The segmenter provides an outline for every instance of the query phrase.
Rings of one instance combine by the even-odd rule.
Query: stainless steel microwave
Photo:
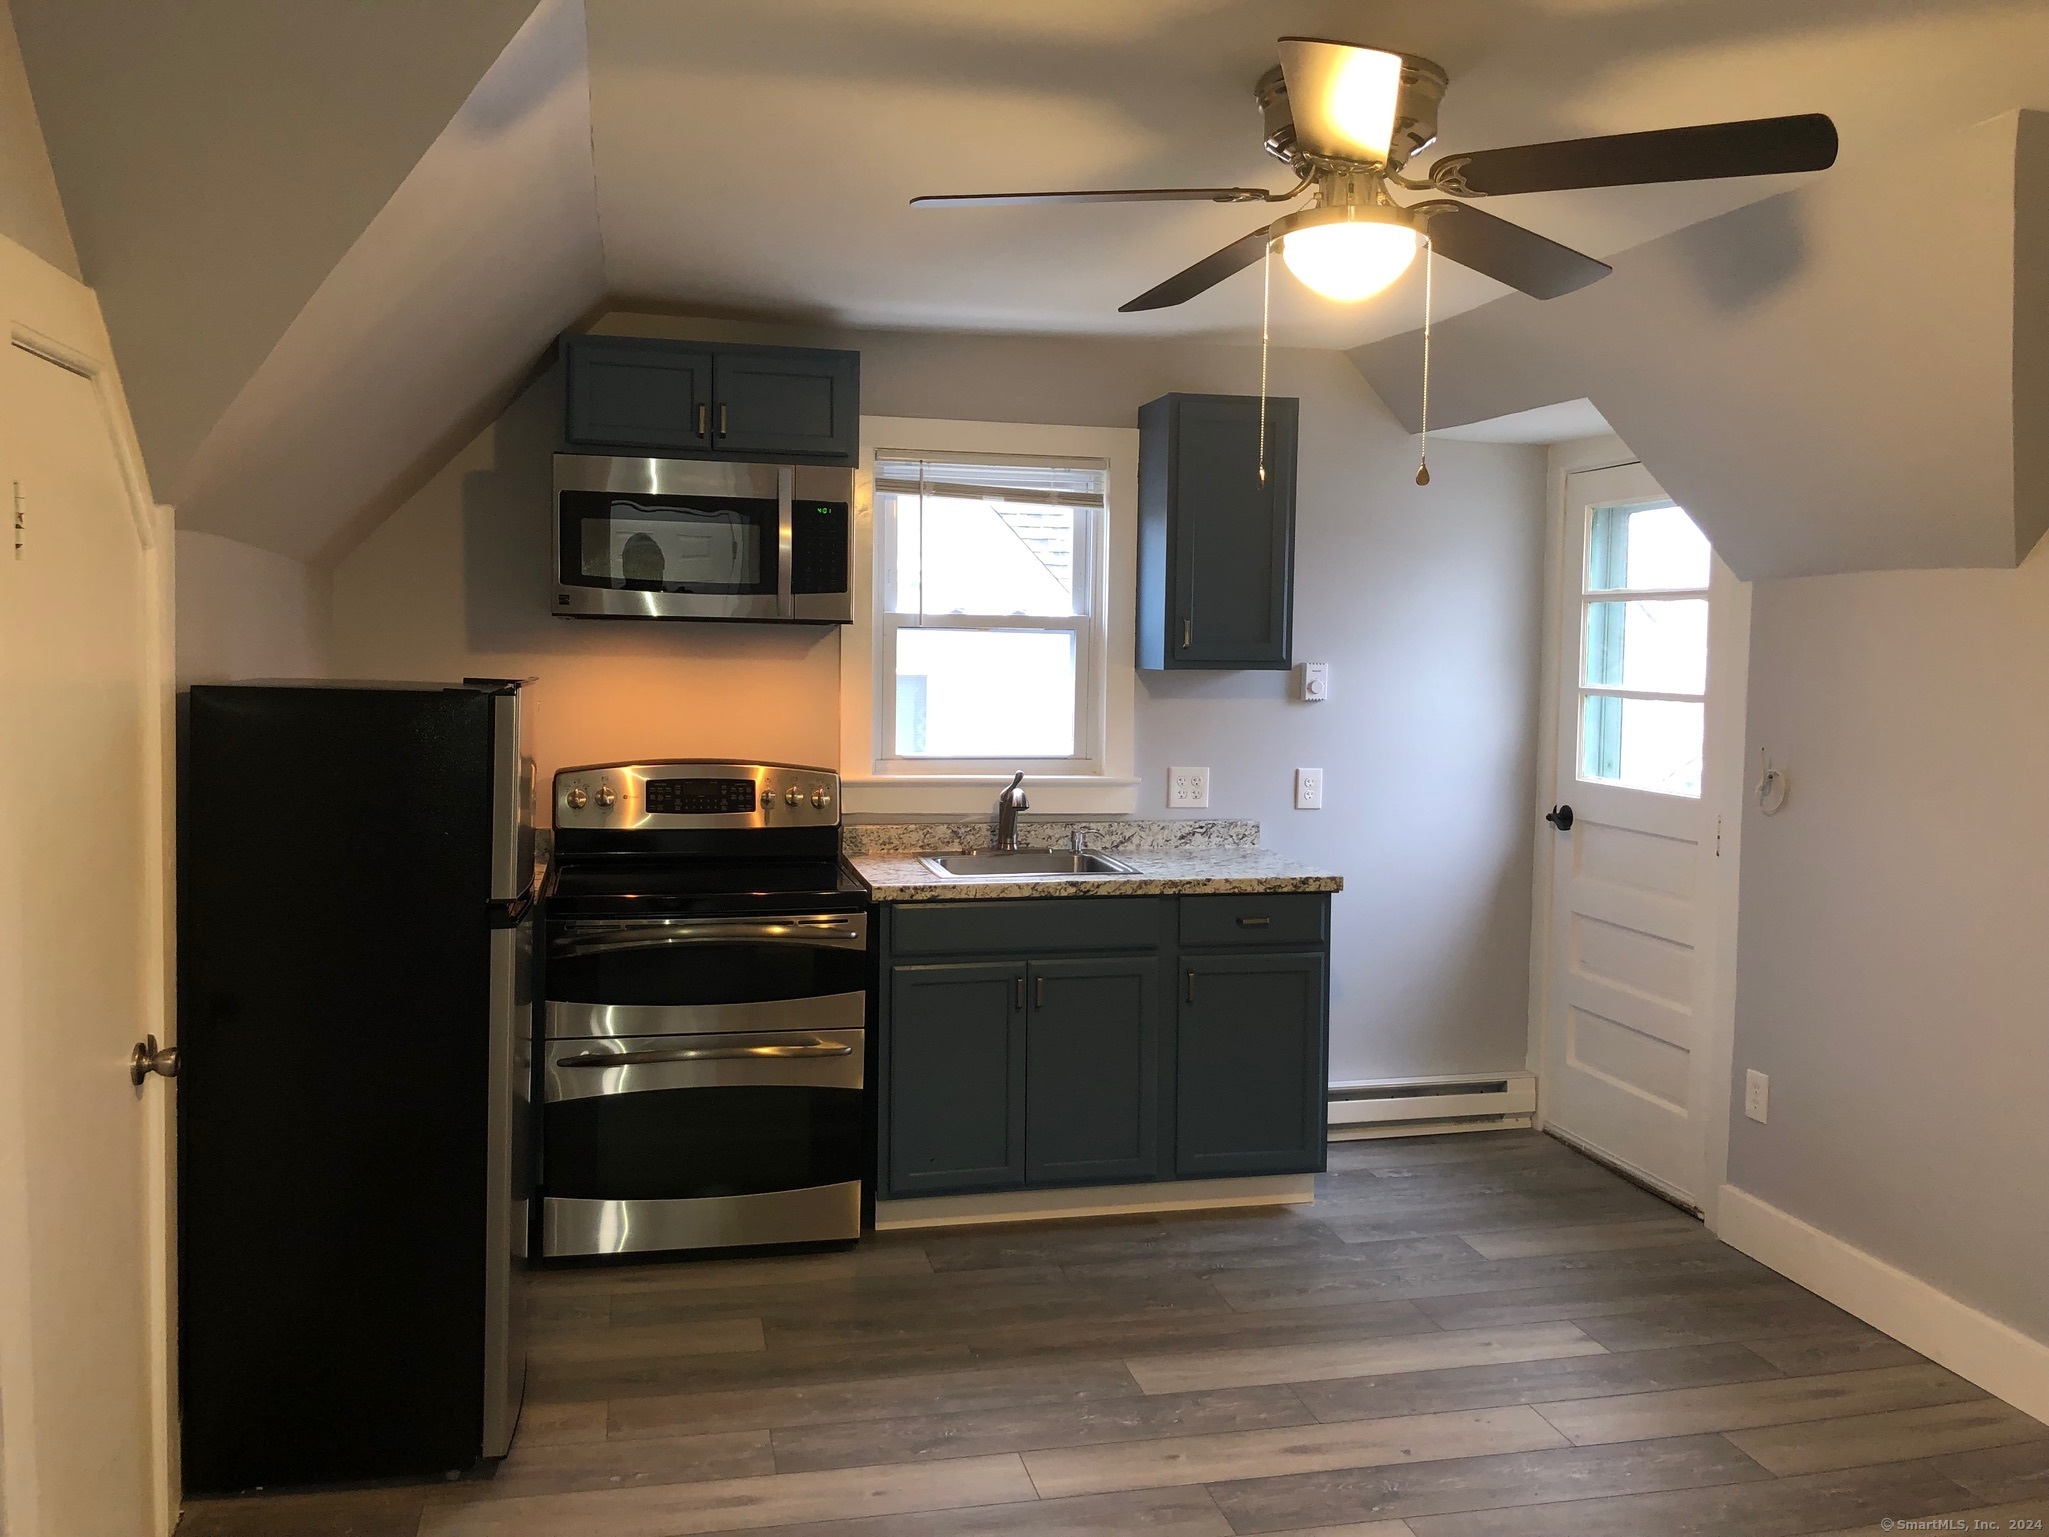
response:
[[[847,623],[853,618],[851,590],[854,470],[840,467],[715,460],[607,457],[559,454],[554,457],[555,611],[560,616]]]

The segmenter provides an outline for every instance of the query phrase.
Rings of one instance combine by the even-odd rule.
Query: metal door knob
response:
[[[139,1088],[152,1072],[170,1079],[178,1075],[180,1065],[178,1048],[174,1045],[160,1046],[152,1033],[136,1044],[131,1055],[130,1072],[132,1085]]]
[[[1555,805],[1543,818],[1561,832],[1570,830],[1574,824],[1575,816],[1573,808],[1568,804]]]

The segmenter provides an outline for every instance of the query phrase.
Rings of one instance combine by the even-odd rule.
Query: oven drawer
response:
[[[551,1104],[568,1100],[661,1091],[756,1086],[796,1086],[859,1090],[863,1084],[865,1030],[858,1029],[785,1031],[736,1035],[674,1035],[555,1039],[547,1043],[545,1062],[545,1098]]]

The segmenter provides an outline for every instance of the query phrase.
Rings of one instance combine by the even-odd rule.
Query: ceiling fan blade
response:
[[[1835,163],[1839,141],[1832,121],[1824,114],[1806,114],[1511,147],[1441,158],[1431,169],[1432,184],[1457,196],[1484,196],[1613,186],[1651,184],[1823,170]]]
[[[1429,236],[1435,253],[1540,299],[1552,299],[1586,286],[1608,275],[1613,268],[1524,228],[1467,205],[1447,200],[1414,204],[1407,210]]]
[[[1353,44],[1315,38],[1285,37],[1277,42],[1296,148],[1316,157],[1368,164],[1384,164],[1388,161],[1402,79],[1402,56]]]
[[[1259,260],[1265,253],[1270,236],[1269,226],[1254,231],[1178,273],[1169,279],[1119,307],[1120,314],[1171,307],[1186,302]]]
[[[1041,204],[1083,204],[1170,201],[1196,201],[1222,203],[1277,201],[1283,197],[1264,188],[1243,187],[1120,189],[920,196],[911,200],[912,207],[969,207]]]

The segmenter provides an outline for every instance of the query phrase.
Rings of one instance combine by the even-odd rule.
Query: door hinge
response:
[[[25,543],[25,507],[23,493],[19,480],[13,482],[12,489],[13,530],[14,551],[17,559],[21,558]]]
[[[1722,837],[1723,819],[1719,814],[1716,818],[1714,848],[1714,857],[1720,859],[1722,852]]]

